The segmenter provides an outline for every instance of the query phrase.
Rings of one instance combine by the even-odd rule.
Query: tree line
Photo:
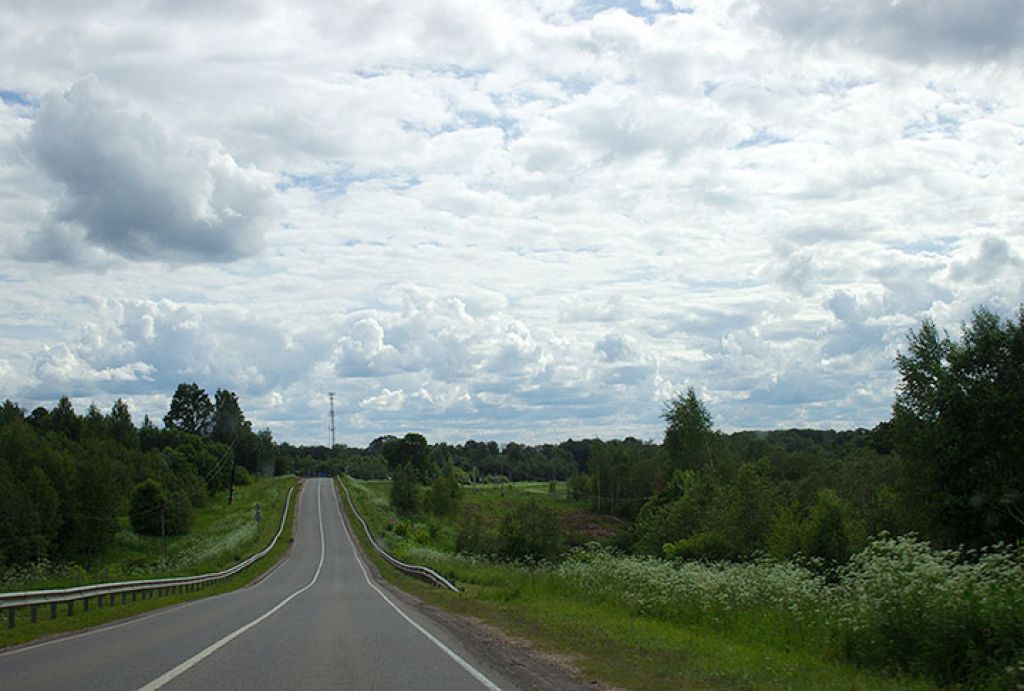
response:
[[[218,389],[214,401],[195,383],[179,385],[160,429],[147,417],[136,427],[126,404],[119,398],[106,414],[93,404],[80,416],[66,395],[50,410],[40,406],[28,413],[8,399],[0,407],[0,567],[45,559],[80,562],[88,566],[110,546],[120,526],[119,517],[128,517],[130,527],[141,534],[180,533],[188,531],[193,508],[203,506],[209,497],[231,486],[234,467],[234,484],[246,483],[251,474],[273,472],[275,446],[269,430],[253,432],[233,392]]]
[[[458,511],[457,486],[472,482],[533,480],[567,481],[572,498],[626,520],[616,545],[630,552],[689,559],[742,559],[762,554],[786,557],[801,555],[831,563],[843,561],[877,533],[915,533],[939,546],[975,547],[1024,539],[1024,438],[1024,307],[1010,320],[979,307],[958,338],[940,332],[929,320],[912,332],[895,365],[901,378],[891,418],[868,430],[790,430],[723,433],[714,428],[712,416],[693,388],[676,396],[664,409],[665,432],[661,441],[584,439],[537,445],[470,440],[460,444],[430,443],[419,433],[377,437],[366,448],[278,445],[269,430],[253,431],[233,392],[218,389],[212,399],[196,383],[178,385],[160,429],[147,416],[137,428],[122,400],[104,414],[94,405],[79,416],[66,396],[53,408],[26,412],[8,399],[0,412],[0,566],[45,557],[89,562],[109,545],[124,515],[140,533],[155,530],[154,513],[162,507],[166,530],[187,531],[191,510],[222,489],[252,474],[351,475],[361,478],[391,478],[429,489],[407,493],[439,511]]]

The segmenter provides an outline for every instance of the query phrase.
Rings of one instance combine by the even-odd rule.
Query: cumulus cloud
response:
[[[1021,301],[1024,93],[1019,76],[1020,3],[963,1],[820,3],[806,1],[479,3],[445,0],[420,5],[389,1],[340,7],[316,2],[217,5],[42,3],[0,9],[0,283],[0,380],[10,395],[44,403],[66,389],[108,403],[121,394],[158,416],[180,380],[236,389],[250,414],[290,441],[325,441],[327,392],[334,390],[343,439],[358,444],[383,433],[419,429],[433,438],[547,439],[569,436],[660,436],[660,403],[690,383],[702,392],[723,427],[871,425],[888,415],[893,390],[892,357],[906,331],[927,315],[953,328],[979,302],[1008,311]]]
[[[606,335],[599,341],[595,345],[595,352],[599,353],[606,360],[610,362],[615,362],[628,359],[632,354],[634,350],[631,337],[611,333]]]
[[[360,401],[360,407],[367,408],[372,408],[377,410],[396,411],[401,410],[406,400],[406,394],[401,389],[394,391],[384,388],[377,396],[369,396]]]
[[[51,218],[31,237],[25,253],[28,258],[93,264],[96,248],[128,259],[175,261],[229,261],[260,252],[273,207],[272,177],[254,168],[240,166],[218,143],[175,133],[146,113],[134,113],[106,94],[96,78],[86,78],[62,93],[48,93],[44,99],[25,143],[49,177],[60,185],[60,197],[54,200]]]
[[[1024,264],[1024,259],[1015,253],[1013,249],[1005,239],[986,235],[982,240],[974,257],[953,261],[950,266],[949,273],[951,278],[956,281],[967,281],[975,283],[987,283],[991,281],[1002,279],[1008,272],[1018,276]]]

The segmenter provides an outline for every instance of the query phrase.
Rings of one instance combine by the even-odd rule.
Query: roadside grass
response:
[[[586,681],[597,680],[623,688],[643,690],[693,689],[807,689],[844,690],[933,689],[931,682],[866,671],[813,649],[813,645],[778,644],[759,622],[720,631],[709,625],[681,624],[640,613],[597,592],[594,598],[570,585],[550,565],[524,566],[453,554],[430,544],[411,544],[409,540],[392,539],[388,546],[401,558],[427,565],[454,579],[464,592],[458,594],[441,591],[397,571],[373,553],[359,525],[352,519],[364,551],[387,580],[428,603],[486,621],[509,634],[530,640],[538,649],[569,658]],[[387,483],[367,483],[345,479],[357,505],[378,538],[393,517],[387,505]],[[353,519],[343,498],[345,511]]]
[[[291,546],[299,485],[298,477],[283,477],[258,481],[236,489],[232,507],[226,507],[226,493],[211,497],[206,506],[197,510],[190,534],[174,539],[174,552],[168,539],[169,564],[179,565],[180,571],[160,564],[162,553],[159,538],[125,540],[106,557],[105,565],[89,572],[90,580],[67,583],[68,569],[58,578],[34,581],[43,584],[2,589],[6,591],[71,587],[97,582],[195,575],[222,570],[242,560],[266,546],[277,531],[289,487],[296,487],[281,538],[270,553],[240,573],[219,583],[198,591],[170,594],[120,603],[110,606],[107,600],[100,608],[94,599],[88,612],[84,611],[80,601],[75,602],[73,615],[67,617],[65,604],[58,605],[57,618],[51,619],[49,606],[39,606],[36,623],[32,623],[30,607],[17,608],[14,628],[8,628],[6,610],[0,618],[0,649],[53,635],[93,627],[119,619],[135,616],[160,608],[231,591],[249,584],[279,562]],[[256,530],[252,508],[258,501],[261,505],[263,519]],[[146,560],[148,569],[121,560],[126,559]],[[243,526],[245,515],[253,525],[251,529]],[[223,541],[222,549],[215,549],[219,541]]]

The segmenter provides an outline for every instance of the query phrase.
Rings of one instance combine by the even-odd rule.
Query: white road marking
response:
[[[72,641],[139,623],[160,616],[179,611],[185,608],[232,594],[237,591],[229,591],[224,593],[194,599],[160,608],[148,614],[134,616],[128,619],[108,624],[103,624],[78,632],[71,633],[38,643],[24,645],[8,650],[0,650],[0,657],[8,656],[31,651],[57,644]],[[282,559],[252,585],[244,587],[251,589],[255,589],[259,587],[278,571],[286,560]],[[297,497],[295,513],[297,517],[299,500]]]
[[[101,625],[94,628],[38,643],[16,648],[11,650],[0,652],[0,657],[21,653],[98,634],[137,623],[159,616],[198,604],[212,598],[201,598],[161,608],[149,614],[135,617],[126,621],[122,621],[107,625]]]
[[[325,555],[325,544],[322,513],[321,508],[321,494],[320,490],[322,483],[318,481],[317,488],[318,514],[321,552],[318,566],[314,575],[310,582],[287,597],[275,606],[257,618],[222,638],[161,676],[139,689],[139,691],[153,691],[160,688],[190,669],[215,652],[274,614],[296,597],[312,587],[318,580],[324,563]]]
[[[332,487],[344,534],[352,548],[358,564],[368,585],[393,609],[412,626],[438,647],[454,661],[464,669],[482,685],[491,691],[502,691],[499,687],[481,672],[452,650],[404,612],[379,588],[372,581],[346,526],[338,494],[332,480]]]

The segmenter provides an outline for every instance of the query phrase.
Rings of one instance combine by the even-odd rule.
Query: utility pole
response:
[[[230,475],[229,486],[229,490],[228,505],[231,506],[233,499],[233,493],[235,481],[235,474],[236,462],[234,458],[233,458]]]
[[[335,421],[334,400],[335,392],[329,392],[330,408],[330,435],[331,447],[332,453],[335,446]]]
[[[237,458],[235,454],[235,450],[237,446],[238,436],[236,431],[235,439],[232,444],[231,452],[232,454],[232,462],[229,483],[229,490],[228,505],[231,506],[233,499],[233,493],[235,481],[235,471],[237,462]]]
[[[164,563],[166,567],[167,559],[167,546],[166,541],[165,518],[166,499],[160,503],[160,516],[161,538]]]

